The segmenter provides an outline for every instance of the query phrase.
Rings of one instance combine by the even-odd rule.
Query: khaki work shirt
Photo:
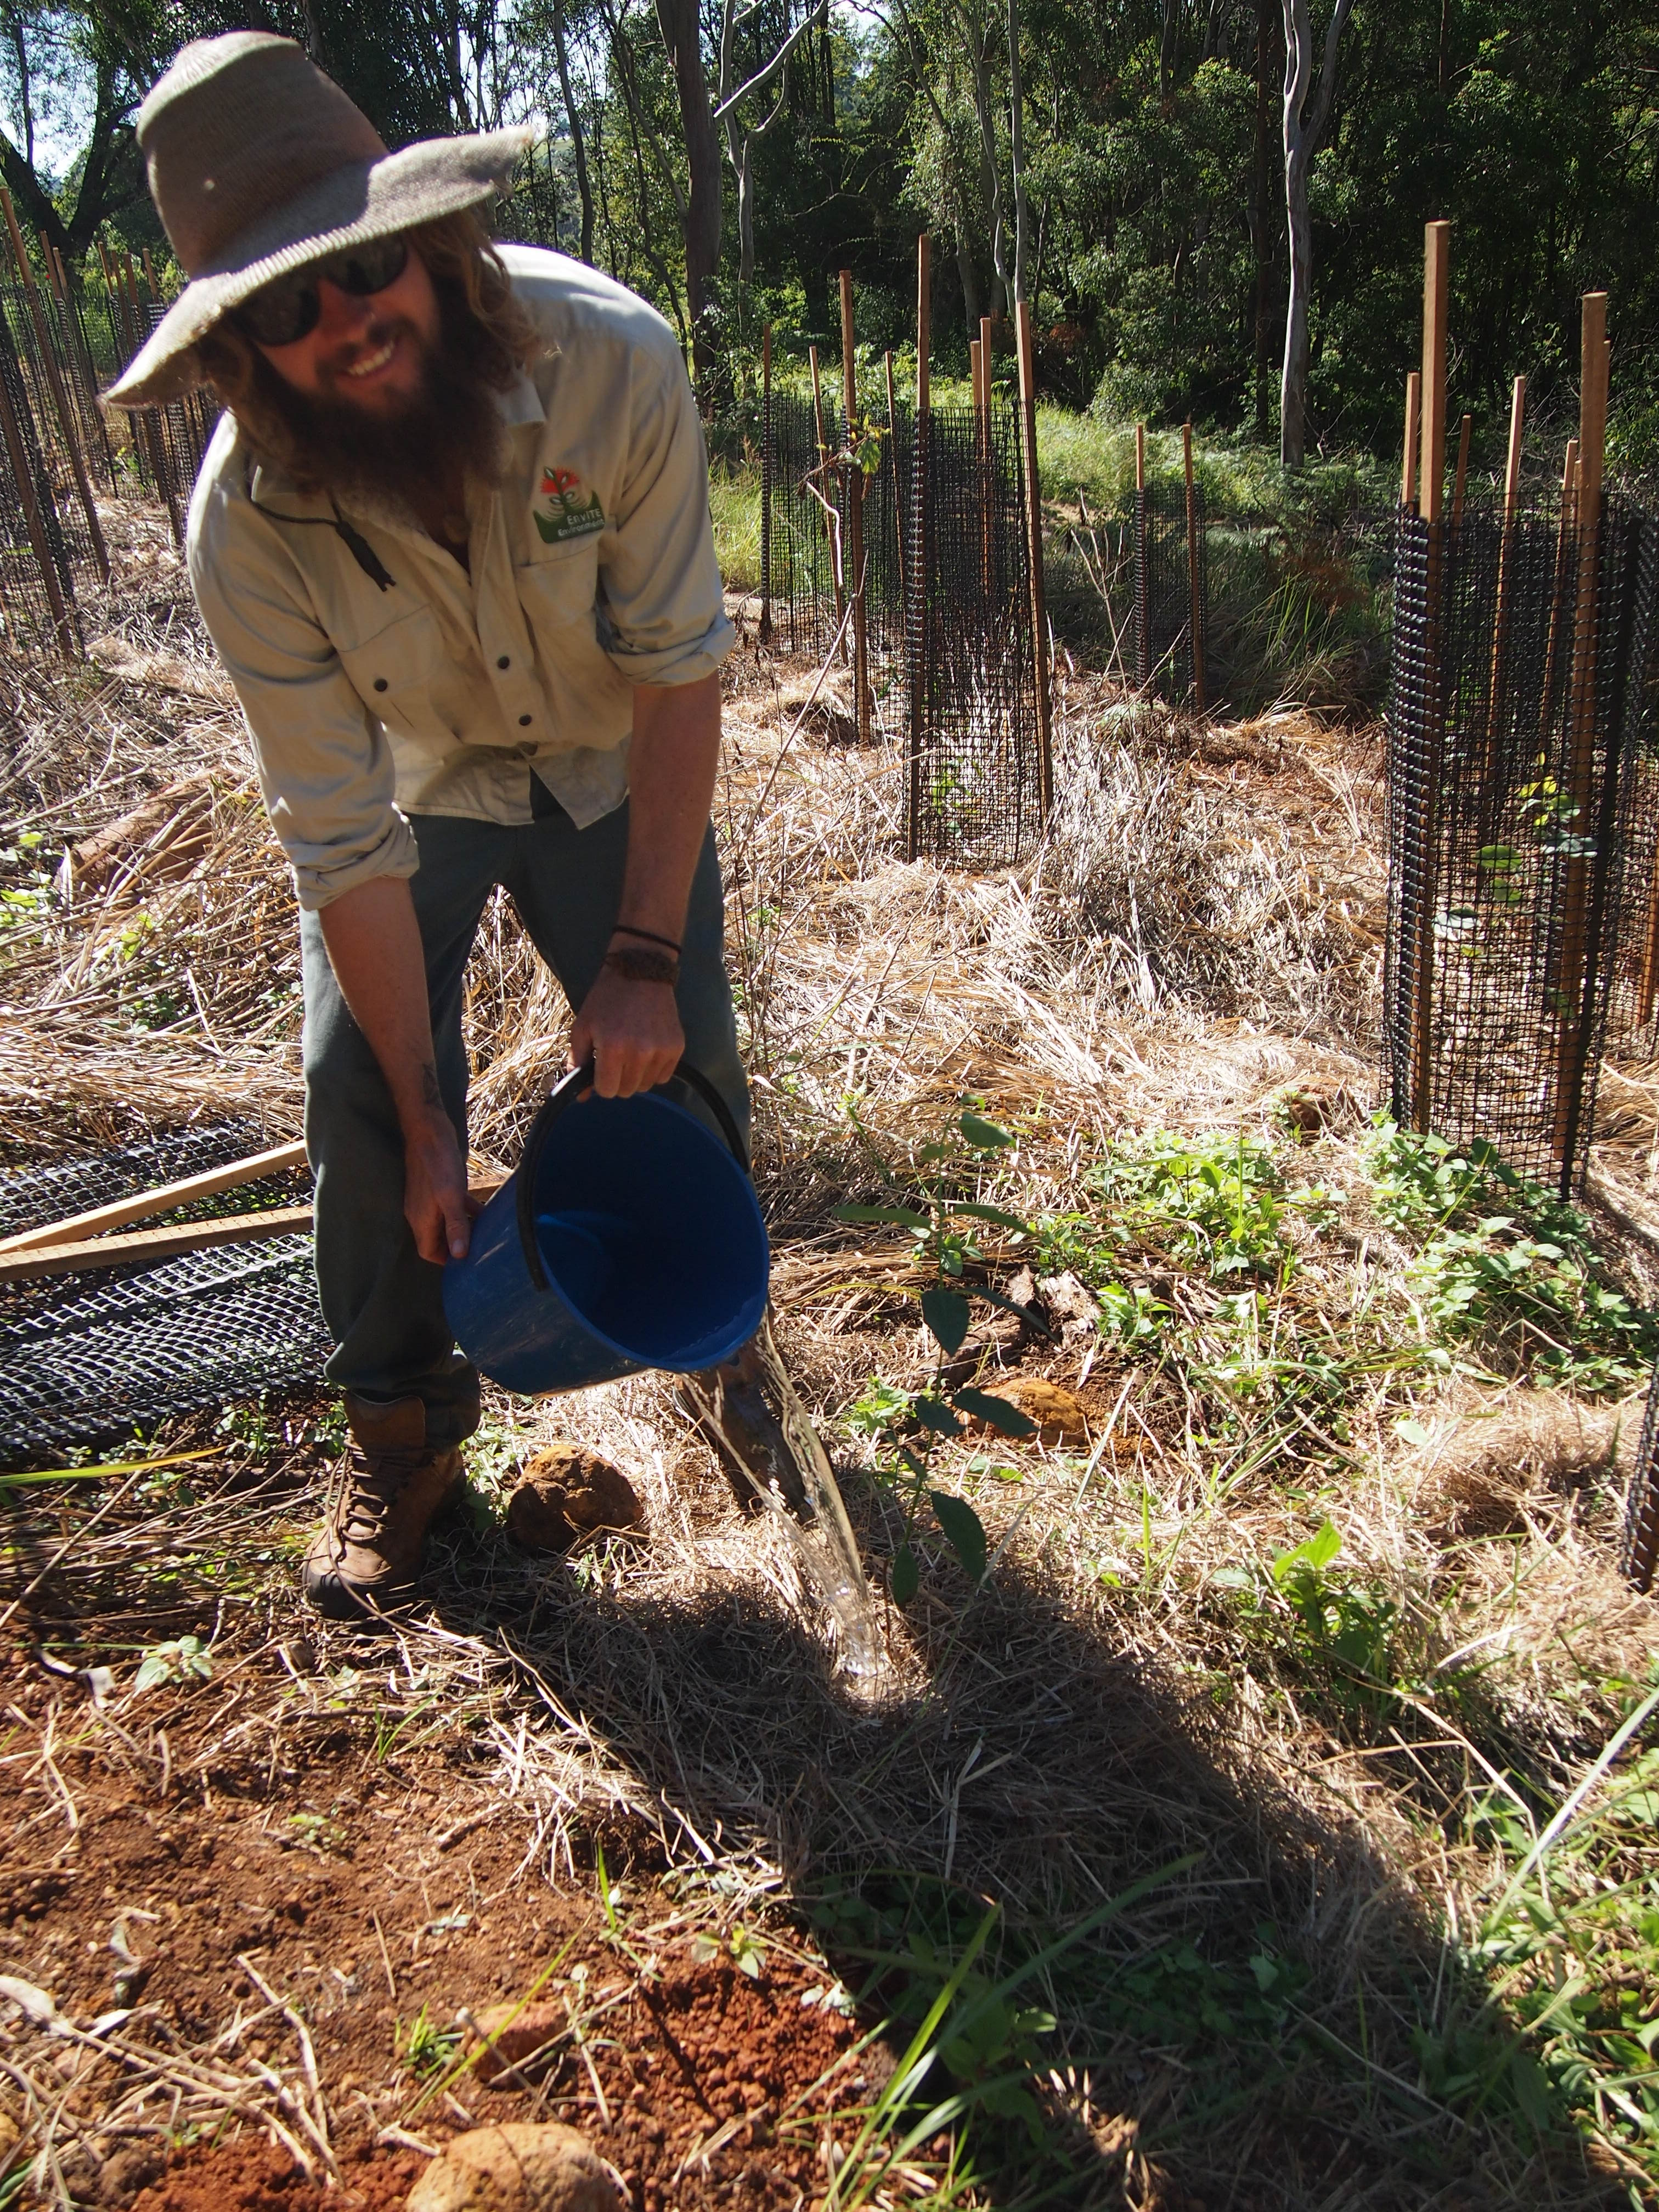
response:
[[[282,472],[253,463],[227,412],[210,444],[191,501],[186,549],[190,576],[204,620],[238,693],[252,736],[267,811],[292,866],[301,906],[314,910],[376,876],[412,876],[419,862],[407,815],[428,812],[512,824],[531,820],[531,768],[581,828],[614,810],[626,795],[633,686],[686,684],[716,670],[734,642],[714,550],[702,429],[674,333],[646,302],[586,265],[542,249],[506,245],[500,255],[546,349],[500,399],[511,448],[504,485],[469,495],[470,573],[402,509],[354,503],[339,510],[390,582],[377,582],[341,535],[330,497],[304,495]]]

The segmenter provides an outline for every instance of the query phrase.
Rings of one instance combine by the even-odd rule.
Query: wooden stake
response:
[[[1192,427],[1189,420],[1183,425],[1182,440],[1190,598],[1189,631],[1195,709],[1202,714],[1206,708],[1202,616],[1202,599],[1195,489],[1192,450]]]
[[[1450,222],[1442,220],[1425,225],[1422,384],[1422,441],[1419,513],[1431,524],[1440,520],[1443,507],[1445,460],[1447,323],[1449,303]]]
[[[1454,532],[1460,527],[1464,501],[1472,430],[1472,416],[1466,412],[1462,417],[1455,479],[1451,522]]]
[[[823,412],[818,350],[815,344],[808,348],[813,395],[816,445],[818,457],[817,480],[826,503],[833,495],[834,479]],[[843,629],[846,611],[843,587],[843,568],[835,520],[827,503],[824,509],[825,539],[830,550],[838,632]],[[841,644],[841,657],[844,663],[847,653],[844,634]]]
[[[761,607],[758,635],[763,644],[769,643],[771,633],[770,592],[770,567],[773,476],[771,386],[772,363],[772,325],[769,321],[763,328],[763,343],[762,509],[761,517]]]
[[[1589,1001],[1596,949],[1591,940],[1591,905],[1606,857],[1590,817],[1595,732],[1598,591],[1602,480],[1608,389],[1606,293],[1588,293],[1581,302],[1581,411],[1577,508],[1577,570],[1566,787],[1575,806],[1566,826],[1578,841],[1593,840],[1593,852],[1569,855],[1564,887],[1562,957],[1559,980],[1560,1040],[1556,1106],[1556,1159],[1560,1194],[1570,1198],[1580,1128],[1592,1017]]]
[[[981,339],[974,338],[969,343],[971,393],[971,404],[976,418],[981,413],[982,404],[981,344]]]
[[[45,374],[58,416],[100,578],[106,587],[111,580],[111,566],[77,434],[46,317],[9,191],[0,185],[0,201],[12,252],[25,292]]]
[[[1035,655],[1036,693],[1038,735],[1040,802],[1043,828],[1047,831],[1053,811],[1051,669],[1047,623],[1042,505],[1036,425],[1034,363],[1029,301],[1018,300],[1015,314],[1026,495],[1026,519]]]
[[[921,782],[927,723],[929,651],[927,580],[927,441],[930,416],[930,265],[928,234],[917,237],[917,361],[912,531],[914,565],[911,589],[911,649],[908,655],[909,695],[907,835],[907,856],[912,862],[918,857],[920,843]]]
[[[1413,1124],[1419,1132],[1429,1129],[1431,1103],[1434,970],[1435,854],[1437,830],[1437,788],[1440,772],[1440,644],[1443,547],[1442,513],[1445,458],[1447,322],[1449,284],[1449,222],[1437,220],[1425,225],[1419,494],[1419,514],[1429,526],[1425,566],[1425,627],[1422,709],[1425,743],[1416,856],[1418,899],[1413,968],[1411,1091]]]
[[[1136,614],[1137,685],[1143,692],[1150,683],[1151,669],[1146,508],[1146,427],[1138,422],[1135,432],[1135,478],[1137,496],[1134,536],[1134,564],[1133,582]]]
[[[75,634],[70,620],[40,511],[38,492],[5,377],[0,374],[0,430],[24,513],[26,524],[63,658],[69,662],[75,659]]]
[[[1422,379],[1420,371],[1412,371],[1407,380],[1401,505],[1407,507],[1412,505],[1418,470],[1418,446]]]
[[[860,745],[869,740],[872,714],[868,676],[866,574],[863,536],[863,505],[866,479],[855,457],[847,461],[848,559],[850,568],[849,586],[853,612],[854,702],[857,738]],[[840,270],[843,375],[844,434],[849,456],[856,456],[858,410],[855,362],[853,279],[850,269]]]
[[[269,1176],[304,1166],[307,1156],[304,1141],[295,1141],[189,1177],[0,1240],[0,1256],[82,1241]]]
[[[149,247],[145,246],[141,248],[143,265],[146,282],[153,302],[160,304],[161,297],[161,289],[156,280]]]

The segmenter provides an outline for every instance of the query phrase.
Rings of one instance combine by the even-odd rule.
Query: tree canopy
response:
[[[1290,270],[1284,112],[1286,40],[1307,0],[912,0],[846,12],[819,0],[85,0],[44,9],[4,0],[0,63],[0,165],[25,212],[66,252],[83,251],[103,225],[156,240],[131,131],[137,104],[179,42],[234,22],[290,33],[349,88],[391,143],[526,116],[545,126],[515,216],[653,296],[710,368],[774,321],[781,338],[836,343],[835,271],[851,265],[860,283],[860,336],[898,345],[913,331],[915,233],[935,234],[933,332],[945,360],[960,362],[980,315],[1003,312],[1017,279],[1019,204],[1026,210],[1024,270],[1048,388],[1078,404],[1276,434]],[[1493,421],[1517,369],[1545,406],[1576,374],[1577,295],[1594,285],[1611,291],[1615,389],[1638,416],[1656,412],[1651,342],[1659,335],[1659,21],[1648,1],[1358,0],[1334,45],[1328,110],[1305,169],[1310,259],[1307,341],[1308,443],[1374,444],[1396,434],[1401,383],[1414,354],[1424,222],[1454,221],[1455,398]],[[1333,20],[1328,0],[1314,0],[1314,62]]]

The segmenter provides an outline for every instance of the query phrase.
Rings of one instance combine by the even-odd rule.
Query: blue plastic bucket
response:
[[[530,1395],[577,1389],[649,1368],[692,1373],[727,1360],[758,1328],[767,1305],[769,1245],[739,1138],[725,1103],[699,1072],[683,1061],[676,1075],[700,1092],[726,1133],[726,1147],[685,1108],[655,1091],[618,1101],[577,1094],[592,1082],[591,1065],[566,1077],[550,1096],[532,1130],[520,1165],[475,1221],[468,1255],[445,1266],[444,1310],[459,1345],[482,1372],[512,1391]]]

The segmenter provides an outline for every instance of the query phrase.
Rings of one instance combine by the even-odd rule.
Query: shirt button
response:
[[[510,657],[503,653],[498,659],[496,663],[498,669],[505,671],[510,667]]]
[[[385,693],[388,688],[387,679],[381,678],[376,678],[374,681],[373,687],[377,693]]]
[[[532,715],[528,714],[520,715],[519,721],[520,726],[527,727],[531,726],[533,719]]]

